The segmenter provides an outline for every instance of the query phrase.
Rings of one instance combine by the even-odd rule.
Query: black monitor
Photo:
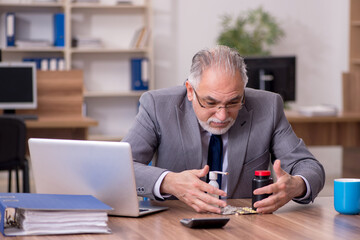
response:
[[[36,73],[36,68],[35,63],[12,63],[2,62],[0,65],[0,109],[3,109],[5,114],[14,114],[16,109],[35,109],[37,106],[37,96]]]
[[[277,93],[281,95],[284,101],[294,101],[295,99],[296,61],[296,56],[267,56],[269,57],[264,56],[260,57],[245,57],[244,61],[247,66],[248,83],[246,87],[265,90]]]

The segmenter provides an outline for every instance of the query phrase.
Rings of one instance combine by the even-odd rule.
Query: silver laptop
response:
[[[132,157],[130,144],[123,142],[113,142],[97,141],[75,140],[41,139],[31,138],[29,142],[30,155],[35,184],[35,189],[37,193],[59,194],[89,194],[94,196],[113,208],[114,210],[109,213],[111,215],[136,217],[151,213],[158,212],[167,209],[166,207],[153,206],[145,201],[138,201]]]

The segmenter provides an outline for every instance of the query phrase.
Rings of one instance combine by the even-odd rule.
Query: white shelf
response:
[[[89,98],[94,98],[111,97],[139,97],[146,91],[137,91],[111,92],[97,92],[91,91],[89,92],[84,92],[84,97]]]
[[[3,52],[64,52],[65,50],[65,48],[61,47],[46,47],[36,48],[30,47],[26,48],[12,47],[7,47],[2,49]]]
[[[20,61],[24,58],[38,58],[62,57],[65,62],[65,69],[82,69],[84,78],[84,89],[90,89],[84,95],[88,117],[95,119],[99,122],[98,126],[89,128],[90,139],[105,140],[114,140],[118,141],[127,133],[133,122],[138,110],[138,100],[145,91],[131,91],[131,68],[131,58],[149,58],[149,90],[154,88],[153,40],[151,30],[147,46],[140,48],[131,48],[136,37],[136,33],[144,27],[152,30],[152,15],[151,0],[139,1],[133,4],[125,3],[114,5],[83,3],[73,3],[69,0],[65,0],[55,3],[0,3],[0,39],[2,43],[3,61]],[[10,11],[27,20],[30,19],[29,35],[26,29],[27,25],[18,22],[23,34],[16,34],[24,39],[41,39],[53,41],[53,34],[52,15],[59,12],[63,12],[65,16],[65,47],[6,47],[4,32],[5,27],[4,14]],[[71,46],[73,38],[82,36],[101,40],[103,48],[75,48]]]
[[[134,49],[116,48],[72,48],[71,51],[71,53],[146,53],[148,50],[146,48],[138,49]]]
[[[49,8],[54,7],[58,8],[59,7],[64,7],[64,3],[59,2],[53,3],[42,3],[38,2],[28,3],[15,3],[17,2],[11,3],[1,3],[0,1],[0,6],[3,7],[28,7],[30,8],[43,7]]]
[[[131,4],[126,3],[114,5],[109,5],[98,3],[72,3],[70,6],[71,8],[76,9],[94,9],[92,8],[99,9],[144,9],[142,10],[146,9],[146,7],[145,5],[141,5]]]

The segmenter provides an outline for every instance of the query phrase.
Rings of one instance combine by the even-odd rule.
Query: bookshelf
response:
[[[59,0],[53,3],[26,3],[16,0],[7,3],[0,0],[0,46],[2,50],[2,61],[20,61],[24,58],[34,57],[45,58],[65,58],[65,70],[82,69],[84,73],[84,115],[98,121],[99,125],[89,129],[89,139],[102,140],[119,140],[125,135],[131,126],[137,112],[139,98],[144,91],[131,91],[131,72],[130,59],[135,58],[141,58],[146,57],[149,61],[149,89],[154,89],[153,43],[151,31],[146,45],[141,47],[134,47],[134,34],[142,28],[152,29],[152,15],[151,0],[134,0],[130,3],[123,3],[115,5],[103,4],[101,0],[97,3],[77,3],[70,0]],[[56,13],[65,13],[65,47],[60,47],[32,48],[7,47],[5,35],[5,16],[6,12],[15,12],[16,16],[25,16],[33,21],[28,24],[48,40],[53,42],[53,35],[52,16]],[[102,43],[100,47],[72,47],[72,39],[78,36],[85,36],[100,39]],[[32,38],[31,34],[27,37]]]
[[[350,72],[359,71],[360,69],[360,1],[358,0],[351,0],[350,3],[350,45],[349,43],[350,48],[349,55],[350,59],[349,60],[349,68]]]
[[[360,111],[359,95],[358,93],[360,90],[360,77],[359,73],[360,67],[360,0],[350,0],[350,6],[349,11],[350,15],[349,24],[349,35],[350,33],[349,42],[349,73],[343,73],[342,80],[343,112],[350,113],[359,113]]]

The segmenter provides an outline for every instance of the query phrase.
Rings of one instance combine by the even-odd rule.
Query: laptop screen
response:
[[[92,195],[112,207],[114,211],[109,213],[112,215],[135,216],[139,214],[138,200],[136,190],[135,178],[132,159],[131,148],[128,143],[122,142],[89,141],[77,140],[39,139],[33,138],[29,140],[29,146],[36,191],[38,193],[61,194],[87,194]]]

